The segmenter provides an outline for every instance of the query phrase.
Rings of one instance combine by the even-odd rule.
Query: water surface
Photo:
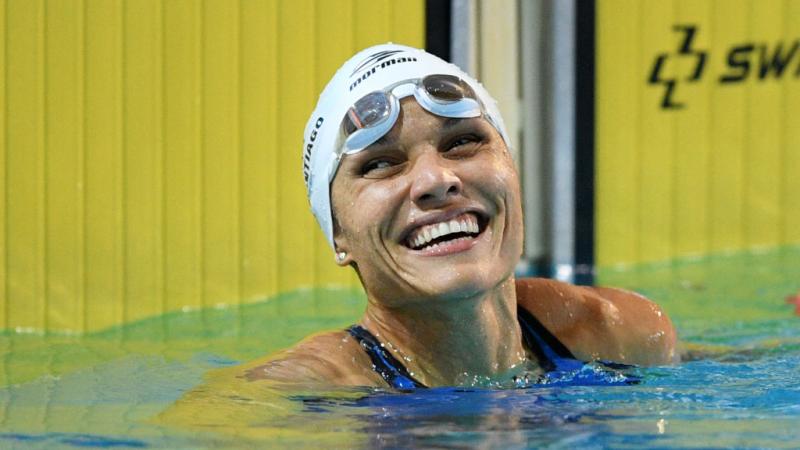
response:
[[[484,447],[623,448],[630,447],[797,448],[800,444],[800,319],[785,298],[800,291],[800,248],[785,248],[771,252],[747,253],[605,271],[598,276],[603,284],[632,288],[658,301],[673,318],[682,339],[712,356],[678,365],[635,370],[642,383],[622,386],[540,386],[511,390],[440,388],[403,394],[371,389],[353,389],[325,392],[286,392],[262,383],[230,382],[221,387],[213,381],[228,379],[231,367],[285,347],[314,331],[345,327],[358,318],[365,304],[361,295],[350,291],[322,290],[296,292],[249,306],[171,314],[82,337],[6,334],[0,337],[0,448],[208,448],[281,446],[304,447]]]

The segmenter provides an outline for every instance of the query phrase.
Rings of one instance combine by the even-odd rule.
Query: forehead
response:
[[[401,110],[397,122],[390,131],[390,133],[397,131],[398,129],[402,130],[403,125],[411,125],[435,127],[441,127],[444,123],[450,119],[431,113],[421,106],[413,96],[408,96],[400,100]]]
[[[400,114],[396,122],[388,133],[369,147],[397,144],[424,137],[428,138],[437,136],[437,133],[442,133],[461,126],[466,127],[489,127],[493,129],[490,123],[483,118],[451,118],[439,116],[428,111],[417,103],[415,97],[411,96],[400,99],[401,109]]]

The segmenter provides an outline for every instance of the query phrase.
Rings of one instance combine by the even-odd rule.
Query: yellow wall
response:
[[[0,0],[0,85],[0,227],[0,327],[82,331],[94,330],[179,308],[254,301],[305,286],[356,285],[352,271],[338,268],[309,211],[301,175],[302,129],[318,93],[337,66],[359,48],[388,41],[424,46],[424,1],[356,0],[203,0]]]
[[[750,248],[800,243],[800,78],[800,47],[791,54],[793,45],[800,45],[800,0],[598,0],[597,41],[597,157],[596,226],[597,262],[601,266],[668,259],[672,257]],[[684,103],[683,109],[661,109],[665,85],[648,83],[657,54],[669,54],[658,80],[678,79],[673,103]],[[691,49],[708,52],[705,67],[699,78],[691,82],[698,58],[678,52],[686,34],[672,28],[676,25],[695,25],[697,30]],[[728,67],[728,52],[745,44],[754,44],[753,50],[735,57],[751,64],[748,75],[740,82],[721,83],[720,77],[741,71]],[[771,58],[779,45],[788,64],[779,78],[774,71],[761,79],[759,69],[763,47]]]

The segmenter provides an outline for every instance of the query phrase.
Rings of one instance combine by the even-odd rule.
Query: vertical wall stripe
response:
[[[751,174],[748,180],[746,205],[749,242],[750,246],[769,246],[779,244],[779,183],[780,165],[779,158],[780,136],[780,83],[775,82],[768,76],[763,79],[753,77],[750,82],[751,98],[755,99],[748,109],[748,122],[750,129],[748,145],[750,149],[746,166]],[[781,41],[781,15],[780,0],[751,0],[751,20],[753,37],[758,36],[758,42],[773,43]],[[754,54],[760,55],[758,47]]]
[[[40,243],[40,254],[37,262],[39,274],[39,281],[43,295],[42,303],[42,318],[43,328],[48,329],[49,312],[48,307],[50,301],[48,289],[49,283],[49,275],[48,271],[50,250],[47,235],[49,212],[49,192],[48,175],[49,161],[48,148],[50,127],[47,118],[50,107],[47,94],[48,81],[47,60],[48,53],[47,4],[46,0],[39,0],[39,9],[40,13],[37,23],[39,37],[38,41],[37,64],[38,77],[40,84],[37,88],[40,92],[40,102],[38,114],[38,122],[41,126],[41,142],[38,150],[40,162],[36,175],[41,186],[39,190],[39,198],[37,203],[41,204],[42,221],[36,224],[37,228],[37,238]]]
[[[711,231],[709,250],[715,252],[742,247],[744,243],[743,232],[743,187],[744,153],[746,149],[746,93],[744,89],[738,89],[715,83],[711,88],[711,141],[709,165],[709,173],[716,175],[709,178],[709,191],[708,212]],[[731,43],[741,39],[740,30],[746,29],[747,16],[746,11],[746,0],[735,0],[724,3],[712,2],[713,38],[708,50],[713,55],[724,55]],[[709,63],[709,72],[717,74],[725,71],[725,60],[721,58],[713,58]]]
[[[242,12],[244,1],[238,0],[236,10],[235,28],[236,62],[236,127],[235,132],[237,161],[236,174],[236,194],[237,246],[236,250],[237,258],[237,268],[238,272],[235,303],[241,304],[243,300],[244,282],[246,267],[243,252],[244,230],[243,222],[245,218],[242,207],[243,203],[245,186],[243,176],[244,147],[242,142],[243,136],[242,116],[247,113],[242,110],[243,103],[242,98],[244,94],[243,87],[244,70],[243,57]],[[238,324],[241,324],[241,314],[237,314]],[[237,312],[242,311],[237,308]]]
[[[356,32],[355,41],[356,47],[360,49],[372,45],[382,43],[389,41],[391,24],[391,5],[389,0],[355,0],[355,26]]]
[[[121,291],[122,268],[119,257],[119,222],[116,218],[120,207],[118,200],[119,183],[117,173],[121,139],[119,123],[120,111],[118,81],[121,77],[117,56],[120,47],[119,22],[120,13],[118,4],[93,0],[87,0],[86,7],[86,114],[86,187],[86,272],[86,325],[88,329],[97,329],[120,322],[122,318]]]
[[[158,145],[159,157],[158,157],[160,184],[159,188],[160,196],[154,200],[154,207],[158,209],[160,221],[154,225],[158,228],[154,230],[159,240],[158,250],[159,278],[159,313],[163,314],[168,311],[167,290],[168,269],[167,252],[167,247],[165,239],[167,232],[168,205],[166,200],[167,160],[166,154],[167,130],[166,112],[167,108],[167,86],[166,65],[165,61],[167,48],[166,41],[167,32],[166,25],[166,4],[160,1],[157,5],[158,19],[157,29],[158,33],[158,59],[156,68],[158,83],[157,91],[158,95],[157,105],[158,113],[159,140]]]
[[[202,278],[200,202],[201,183],[200,160],[200,116],[202,107],[200,61],[199,3],[190,0],[165,2],[164,24],[167,32],[164,38],[165,86],[164,102],[165,138],[165,172],[164,187],[166,232],[164,236],[167,273],[165,280],[166,309],[173,310],[188,305],[196,305],[202,303]]]
[[[424,40],[426,25],[426,9],[423,1],[414,0],[401,2],[395,1],[389,3],[391,8],[388,18],[391,23],[391,33],[388,39],[401,43],[415,45],[419,47],[424,47]],[[449,23],[450,19],[448,14],[448,17],[439,19],[444,23]]]
[[[8,171],[7,167],[8,151],[7,126],[9,109],[7,100],[8,86],[7,82],[8,76],[8,66],[6,60],[8,40],[7,5],[6,0],[0,0],[0,25],[2,29],[0,36],[3,40],[0,46],[0,147],[0,196],[0,295],[2,295],[2,305],[0,305],[0,327],[9,328],[8,316],[10,300],[10,295],[8,279],[8,241],[7,237],[9,217],[7,209],[7,189]]]
[[[241,141],[242,151],[241,204],[249,206],[242,209],[243,217],[241,222],[242,299],[253,300],[276,294],[276,266],[271,263],[276,247],[275,197],[269,194],[278,190],[277,173],[275,166],[276,152],[267,150],[278,148],[276,118],[271,112],[276,110],[275,101],[277,97],[276,76],[276,34],[275,5],[261,2],[243,1],[241,7],[241,22],[240,59],[242,65],[240,91]]]
[[[637,168],[640,199],[637,209],[637,230],[636,235],[639,251],[636,257],[650,260],[667,259],[672,253],[673,249],[672,232],[672,218],[674,189],[675,129],[674,117],[669,116],[665,117],[654,108],[648,106],[661,103],[661,90],[645,89],[640,93],[639,100],[641,133],[637,145],[640,155],[639,163]],[[652,55],[647,49],[669,49],[677,46],[677,39],[673,35],[665,33],[652,33],[651,30],[668,29],[675,23],[675,6],[671,2],[649,1],[643,5],[641,16],[642,24],[640,31],[641,46],[638,53],[639,63],[642,67],[638,81],[649,76],[648,71]],[[670,70],[667,75],[674,77],[676,70]],[[648,205],[647,209],[641,206]]]
[[[279,116],[278,129],[281,145],[286,147],[279,155],[279,174],[282,186],[282,195],[278,197],[279,237],[279,259],[282,263],[279,267],[279,291],[286,291],[292,286],[312,286],[314,279],[313,247],[314,243],[313,236],[315,225],[305,209],[307,202],[303,182],[297,175],[300,165],[300,158],[294,150],[302,141],[298,135],[302,130],[315,101],[313,90],[314,47],[316,27],[313,20],[307,20],[315,15],[316,3],[309,0],[279,3],[279,39],[282,44],[280,48],[279,90],[297,92],[292,96],[281,96],[278,106]]]
[[[149,227],[153,237],[151,257],[154,265],[153,276],[153,295],[155,299],[152,304],[153,314],[162,314],[166,311],[165,306],[165,271],[166,273],[164,250],[164,223],[165,219],[164,208],[165,159],[164,100],[164,10],[163,1],[153,0],[152,8],[154,17],[152,50],[154,63],[154,67],[150,69],[153,82],[154,99],[151,109],[153,115],[154,155],[153,161],[154,169],[154,186],[150,200],[152,204],[153,219]],[[149,261],[145,260],[141,264],[145,264]]]
[[[627,0],[614,2],[600,2],[598,10],[598,48],[601,53],[598,58],[597,125],[600,132],[597,136],[597,175],[596,204],[599,211],[597,215],[597,245],[604,245],[603,241],[613,241],[615,245],[601,247],[600,263],[635,260],[638,253],[636,234],[638,210],[638,192],[635,188],[637,175],[639,129],[631,124],[636,124],[639,117],[637,91],[629,88],[640,83],[643,70],[632,65],[638,60],[636,44],[640,35],[639,9],[645,7],[637,0]],[[615,51],[606,51],[613,47]],[[621,71],[622,67],[630,69]]]
[[[425,3],[425,50],[447,61],[451,61],[451,52],[452,6],[451,2],[427,1]],[[396,25],[395,29],[400,28]],[[521,37],[522,41],[526,38]]]
[[[781,213],[786,202],[784,198],[786,194],[785,187],[787,180],[784,173],[782,172],[785,166],[781,163],[786,160],[788,156],[788,149],[786,140],[787,136],[788,122],[786,112],[787,83],[784,78],[778,83],[779,113],[778,137],[780,144],[778,148],[778,160],[779,164],[778,169],[778,201],[777,208],[779,212],[778,223],[778,234],[777,238],[778,242],[783,242],[786,235],[784,227],[785,223],[784,219],[786,214]],[[777,0],[780,14],[777,20],[779,27],[778,40],[788,40],[786,30],[788,26],[792,26],[787,23],[788,8],[788,4],[786,0]],[[798,49],[794,52],[800,51],[800,39],[797,40]],[[789,49],[783,49],[785,52]]]
[[[204,131],[203,159],[204,187],[203,243],[204,285],[205,297],[215,303],[235,303],[239,297],[239,252],[238,199],[239,147],[237,130],[238,124],[238,46],[236,42],[238,23],[238,3],[221,0],[211,0],[204,3],[204,37],[203,42],[205,55],[203,67],[204,79],[204,120],[202,124]]]
[[[77,322],[65,329],[83,332],[88,331],[87,284],[87,255],[89,251],[87,243],[87,217],[86,212],[87,194],[87,159],[86,155],[87,143],[87,114],[86,110],[87,94],[87,35],[86,31],[87,23],[87,0],[81,0],[79,8],[78,47],[74,50],[77,55],[79,76],[77,78],[78,101],[77,112],[79,123],[79,191],[78,210],[80,249],[79,291],[80,315]]]
[[[131,278],[128,270],[129,234],[127,194],[129,189],[129,181],[126,177],[126,161],[131,150],[127,142],[128,134],[127,120],[129,116],[127,108],[129,99],[126,94],[126,66],[130,64],[125,55],[128,24],[126,20],[126,3],[130,0],[121,0],[115,15],[119,24],[114,55],[114,59],[119,72],[114,80],[115,96],[118,100],[118,106],[115,117],[116,121],[115,126],[119,131],[117,135],[119,152],[114,165],[113,172],[117,186],[115,204],[114,226],[117,231],[115,243],[115,262],[119,268],[118,284],[119,288],[119,294],[116,300],[120,314],[119,320],[123,323],[129,321],[131,309],[129,301],[128,288]]]
[[[685,82],[680,86],[682,98],[691,99],[691,107],[685,107],[675,116],[674,157],[674,200],[671,219],[674,225],[674,253],[686,255],[697,255],[705,253],[707,240],[707,165],[709,144],[708,135],[708,91],[703,84]],[[710,1],[680,0],[676,4],[676,23],[697,25],[699,31],[692,40],[693,48],[708,49],[710,30],[708,9]],[[676,59],[677,76],[682,79],[689,78],[682,74],[691,74],[697,65],[697,59],[690,57]],[[683,43],[684,37],[683,33],[675,33],[672,37],[676,38],[671,48],[676,48]],[[641,86],[644,76],[638,80]]]
[[[205,67],[206,63],[205,42],[206,37],[205,24],[205,3],[194,2],[195,8],[195,58],[197,62],[196,69],[195,98],[199,99],[197,103],[195,129],[195,142],[197,153],[195,170],[198,175],[195,193],[195,202],[197,206],[197,237],[196,241],[200,274],[198,280],[200,306],[208,305],[208,298],[205,283],[207,272],[205,261],[207,257],[203,243],[206,232],[205,220],[206,208],[205,201],[206,167],[205,163],[206,143],[203,134],[207,104],[204,94],[204,85],[206,81],[206,72]]]
[[[86,112],[85,108],[86,94],[85,86],[86,72],[86,32],[86,7],[85,0],[76,1],[73,17],[76,23],[75,30],[75,47],[70,51],[75,59],[75,76],[73,87],[76,93],[75,98],[75,145],[77,149],[76,159],[75,196],[75,235],[78,243],[75,247],[75,257],[77,264],[74,283],[75,291],[72,298],[66,297],[64,303],[77,303],[72,323],[63,324],[64,329],[74,330],[82,332],[86,330]]]
[[[574,281],[578,284],[592,285],[594,281],[594,231],[595,153],[595,117],[596,41],[596,12],[597,8],[595,0],[587,0],[576,3],[575,42],[576,47],[575,56],[575,155],[574,198],[575,202],[574,253],[575,268]],[[522,155],[523,159],[534,156],[534,151]]]
[[[73,51],[77,44],[80,9],[76,3],[55,2],[47,0],[46,4],[45,29],[45,92],[46,104],[45,113],[46,195],[46,298],[49,303],[64,304],[65,308],[47,308],[47,327],[60,328],[75,323],[79,315],[79,302],[70,302],[71,298],[80,291],[79,277],[81,248],[80,233],[79,205],[80,145],[80,126],[79,117],[76,113],[79,100],[78,61]]]
[[[787,78],[784,82],[784,108],[783,112],[786,122],[784,122],[784,156],[785,160],[782,173],[784,181],[783,188],[783,231],[782,242],[800,242],[800,188],[800,177],[798,173],[800,166],[800,127],[790,121],[793,116],[796,120],[797,114],[796,105],[800,105],[800,89],[797,82],[800,77],[800,59],[787,70],[794,70],[794,79]],[[784,40],[789,42],[793,39],[797,39],[797,30],[800,23],[800,1],[794,0],[786,0],[784,15]]]
[[[8,259],[7,265],[9,309],[9,320],[12,326],[42,328],[44,315],[44,292],[42,284],[43,244],[39,231],[44,223],[42,196],[43,138],[42,134],[41,111],[43,100],[41,73],[38,66],[41,62],[41,2],[12,2],[7,5],[7,42],[6,63],[15,69],[6,73],[6,99],[8,111],[14,112],[7,114],[7,148],[19,148],[25,151],[7,151],[7,175],[6,181],[8,226],[6,240]]]
[[[161,184],[160,175],[160,108],[157,64],[143,64],[144,60],[156,62],[160,59],[159,50],[158,4],[154,0],[125,2],[124,67],[123,84],[124,110],[124,156],[123,164],[125,227],[124,235],[126,278],[125,304],[137,307],[126,309],[126,320],[134,320],[156,314],[160,311],[161,297],[161,264],[159,236]]]

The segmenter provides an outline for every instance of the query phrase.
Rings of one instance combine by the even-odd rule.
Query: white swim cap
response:
[[[367,48],[350,58],[336,73],[324,89],[305,128],[303,152],[303,172],[311,208],[329,243],[334,248],[330,187],[339,163],[338,149],[342,144],[341,124],[346,113],[355,102],[369,93],[382,90],[399,82],[419,79],[436,74],[456,76],[469,84],[482,104],[485,114],[505,141],[506,145],[510,145],[503,121],[495,101],[478,81],[468,75],[456,66],[422,50],[397,44],[388,43]]]

